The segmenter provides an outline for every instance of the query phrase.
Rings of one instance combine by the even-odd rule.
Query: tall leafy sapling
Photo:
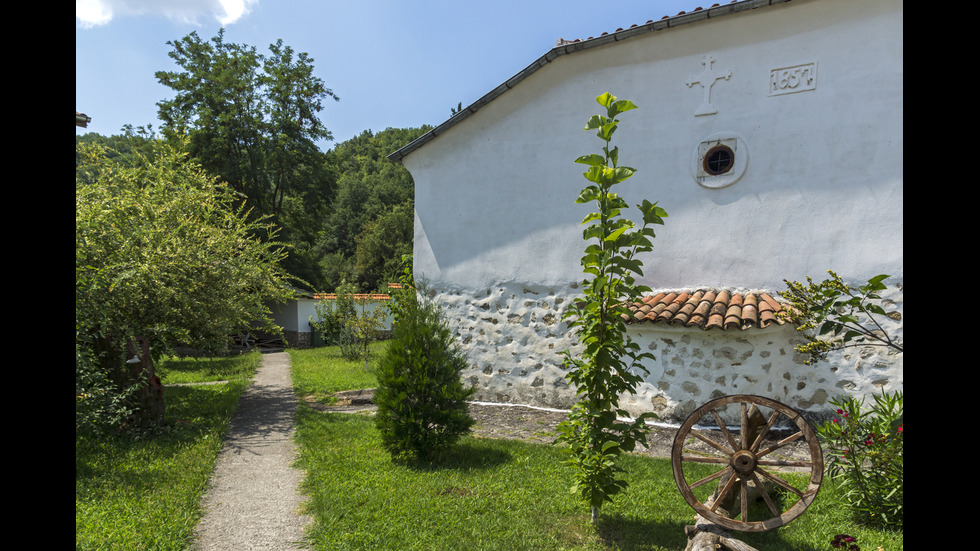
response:
[[[662,224],[667,212],[655,203],[644,200],[638,205],[643,221],[639,227],[621,213],[629,204],[611,189],[634,175],[635,169],[619,165],[619,147],[610,147],[612,137],[619,124],[618,116],[637,107],[632,102],[604,93],[595,99],[606,111],[590,118],[584,130],[593,130],[604,143],[601,154],[584,155],[574,161],[589,166],[584,176],[591,183],[581,191],[576,203],[594,203],[596,210],[584,218],[583,238],[588,243],[581,261],[586,278],[583,282],[584,298],[568,309],[563,317],[573,329],[584,348],[580,357],[564,352],[568,380],[576,386],[579,399],[566,421],[560,424],[558,441],[566,445],[571,457],[565,462],[574,469],[574,483],[570,489],[591,506],[593,524],[597,521],[601,505],[627,487],[614,460],[623,452],[632,451],[637,443],[645,444],[645,422],[654,413],[646,413],[631,421],[624,421],[630,414],[619,407],[620,395],[633,393],[647,371],[640,362],[654,357],[629,339],[626,333],[626,320],[630,313],[628,305],[650,289],[636,283],[635,277],[642,274],[642,263],[636,256],[652,250],[653,224]]]

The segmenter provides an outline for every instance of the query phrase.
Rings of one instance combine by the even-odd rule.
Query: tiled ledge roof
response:
[[[391,298],[389,294],[373,293],[359,293],[350,295],[353,300],[387,300]],[[336,300],[338,295],[335,293],[315,293],[312,298],[319,300]]]
[[[694,291],[665,291],[645,297],[640,302],[630,306],[634,316],[626,319],[627,323],[647,323],[695,327],[705,330],[717,328],[722,330],[737,329],[764,328],[774,323],[781,325],[785,322],[776,315],[785,307],[767,293],[741,293],[707,289]]]
[[[358,293],[350,295],[353,300],[387,300],[391,299],[391,295],[384,293]],[[335,293],[313,293],[312,297],[317,300],[336,300],[338,295]],[[401,289],[402,285],[399,283],[388,283],[387,286],[391,289]]]

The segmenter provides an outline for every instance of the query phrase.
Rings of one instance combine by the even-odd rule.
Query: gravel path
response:
[[[251,385],[247,388],[231,421],[230,429],[217,461],[209,489],[202,503],[205,513],[195,532],[194,551],[230,551],[303,549],[303,529],[311,518],[298,514],[303,498],[298,489],[303,474],[292,466],[297,453],[292,438],[297,400],[292,388],[289,357],[285,351],[263,354],[262,363]]]

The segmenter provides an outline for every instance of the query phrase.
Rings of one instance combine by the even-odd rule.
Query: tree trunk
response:
[[[755,548],[739,540],[732,538],[728,530],[709,521],[698,515],[693,526],[685,526],[685,532],[688,537],[688,541],[685,551],[757,551]]]
[[[148,341],[141,337],[135,337],[135,344],[132,340],[125,346],[125,353],[119,346],[112,343],[105,343],[107,353],[104,359],[120,392],[126,392],[135,387],[131,397],[134,410],[121,429],[145,429],[163,423],[165,407],[161,379],[156,376],[152,358],[150,354]]]

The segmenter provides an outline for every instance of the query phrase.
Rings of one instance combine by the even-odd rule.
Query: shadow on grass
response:
[[[180,378],[191,376],[192,380],[213,381],[244,378],[248,378],[252,373],[252,363],[243,360],[240,355],[231,356],[209,357],[196,358],[190,357],[181,359],[174,357],[161,361],[157,367],[157,373],[166,383],[171,377]]]
[[[246,384],[242,381],[207,387],[172,387],[165,390],[166,415],[164,423],[144,431],[124,433],[94,434],[76,432],[76,486],[85,486],[93,482],[106,486],[124,486],[133,491],[143,491],[157,486],[153,478],[160,467],[156,462],[165,462],[204,442],[220,442]]]
[[[463,442],[455,445],[438,455],[428,460],[413,458],[401,459],[400,463],[413,470],[423,472],[428,472],[451,469],[456,470],[474,470],[491,468],[508,463],[512,460],[511,454],[505,450],[489,447],[481,443]]]
[[[668,549],[685,549],[688,541],[684,528],[687,522],[660,522],[650,519],[625,517],[619,514],[601,516],[597,526],[597,533],[609,549],[632,551],[667,548]],[[760,551],[823,551],[823,547],[818,548],[808,544],[792,543],[785,541],[778,529],[767,532],[757,533],[731,532],[731,538],[742,541]]]
[[[619,514],[601,515],[596,528],[598,534],[608,548],[620,550],[644,550],[665,548],[672,549],[684,549],[687,543],[687,538],[684,531],[684,523],[678,522],[660,522],[650,519],[625,517]]]

